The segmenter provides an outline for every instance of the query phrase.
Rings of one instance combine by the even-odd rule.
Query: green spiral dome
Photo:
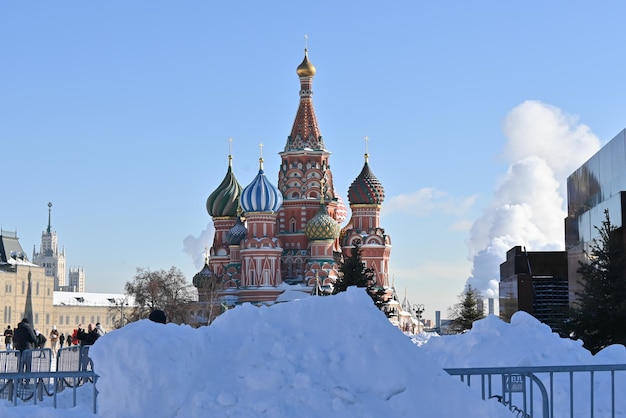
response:
[[[341,231],[341,226],[329,215],[325,204],[321,202],[319,211],[306,225],[304,230],[306,235],[309,240],[329,240],[338,238]]]

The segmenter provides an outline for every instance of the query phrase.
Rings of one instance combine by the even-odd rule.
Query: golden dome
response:
[[[316,74],[316,69],[314,65],[309,61],[308,56],[308,52],[306,48],[305,50],[305,54],[304,59],[300,65],[298,66],[296,71],[298,76],[301,77],[312,77]]]

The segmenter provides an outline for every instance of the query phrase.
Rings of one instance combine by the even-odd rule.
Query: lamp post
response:
[[[120,328],[124,326],[125,325],[124,314],[124,306],[128,306],[128,301],[127,297],[123,298],[108,298],[108,301],[120,310]]]
[[[413,307],[416,317],[418,321],[418,333],[422,332],[423,328],[421,320],[422,319],[422,315],[425,310],[424,304],[414,304]],[[420,331],[420,326],[422,326],[422,331]]]

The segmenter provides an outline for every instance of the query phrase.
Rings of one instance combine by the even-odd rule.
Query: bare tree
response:
[[[224,288],[223,275],[212,275],[206,276],[201,281],[197,281],[194,277],[194,283],[197,283],[198,294],[199,300],[198,304],[201,308],[202,315],[201,324],[209,325],[221,314],[227,309],[226,303],[223,299],[223,292]]]
[[[128,321],[133,321],[147,317],[152,310],[159,309],[165,311],[169,322],[184,323],[188,321],[190,305],[195,302],[193,297],[192,286],[188,284],[182,272],[174,266],[167,270],[152,271],[148,269],[138,268],[132,282],[127,282],[125,286],[126,294],[134,299],[134,306],[128,308],[131,312],[128,316]]]

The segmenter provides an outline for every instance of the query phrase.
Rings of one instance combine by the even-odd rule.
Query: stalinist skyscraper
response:
[[[59,253],[58,246],[58,242],[57,233],[51,229],[51,211],[52,203],[48,203],[48,224],[46,229],[42,234],[40,251],[37,253],[33,247],[33,263],[45,268],[45,275],[54,278],[54,291],[60,290],[61,287],[66,285],[66,277],[65,273],[66,261],[64,247]]]

